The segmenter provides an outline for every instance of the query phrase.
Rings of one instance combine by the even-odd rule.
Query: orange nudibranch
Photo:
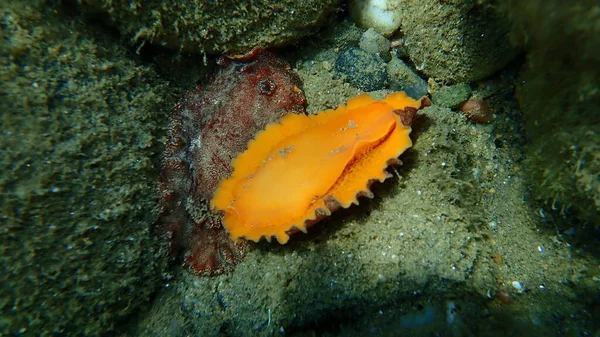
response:
[[[263,237],[270,241],[273,236],[283,245],[289,240],[289,234],[298,230],[306,232],[306,228],[322,219],[341,207],[345,208],[358,203],[358,196],[373,197],[369,186],[375,181],[383,181],[391,175],[385,170],[388,165],[399,163],[398,157],[413,144],[410,138],[411,124],[417,110],[429,104],[428,98],[414,100],[401,91],[390,95],[378,102],[366,93],[353,98],[345,105],[310,116],[293,114],[287,115],[278,122],[270,124],[248,144],[248,149],[233,161],[233,172],[231,177],[220,182],[211,202],[211,207],[224,213],[223,225],[233,239],[241,238],[258,241]]]

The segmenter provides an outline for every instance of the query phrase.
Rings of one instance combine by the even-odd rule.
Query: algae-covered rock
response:
[[[402,29],[405,35],[405,46],[411,59],[423,72],[437,80],[456,82],[469,82],[487,77],[502,68],[519,53],[519,49],[508,42],[508,27],[505,17],[493,8],[482,6],[471,0],[446,2],[429,0],[426,1],[404,1],[406,8],[403,12]]]
[[[579,217],[584,223],[591,222],[597,227],[600,222],[600,90],[600,59],[598,55],[600,48],[600,18],[597,1],[588,1],[577,2],[547,1],[507,1],[509,11],[514,22],[516,35],[527,43],[527,59],[518,89],[518,97],[524,114],[527,134],[531,141],[528,148],[528,170],[535,198],[547,201],[556,210]]]
[[[133,43],[140,44],[147,42],[189,52],[202,53],[244,52],[256,46],[268,47],[285,45],[314,32],[327,18],[328,14],[334,11],[339,0],[322,1],[318,0],[251,1],[247,0],[205,1],[184,0],[167,2],[160,0],[143,1],[77,0],[85,11],[107,14],[111,22],[123,33],[130,37]]]
[[[462,83],[454,85],[445,86],[435,89],[432,93],[432,99],[435,104],[453,109],[458,107],[459,105],[467,100],[471,94],[472,90],[470,86],[466,83]]]
[[[401,0],[381,1],[399,17],[404,49],[419,71],[444,82],[469,82],[482,79],[501,69],[518,54],[519,49],[510,44],[508,38],[509,25],[503,14],[492,7],[486,6],[485,2],[470,0],[447,1],[427,0],[423,1]]]
[[[3,39],[0,43],[0,119],[2,133],[0,140],[0,206],[1,210],[0,227],[0,336],[96,336],[110,331],[120,319],[134,311],[157,288],[166,263],[150,230],[155,217],[157,136],[163,122],[166,88],[152,70],[129,59],[128,53],[101,33],[92,34],[86,26],[47,2],[1,2]]]

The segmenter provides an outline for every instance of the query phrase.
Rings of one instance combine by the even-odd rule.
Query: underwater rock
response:
[[[394,56],[387,65],[388,76],[390,84],[390,88],[393,90],[398,90],[405,91],[411,97],[422,97],[427,95],[428,86],[426,81],[422,78],[412,69],[401,60],[395,57]]]
[[[187,0],[171,2],[167,5],[161,0],[144,1],[135,5],[127,1],[85,0],[77,0],[85,11],[108,16],[109,21],[120,31],[131,38],[131,42],[137,45],[150,43],[188,52],[220,54],[227,52],[244,52],[256,46],[267,47],[286,45],[315,32],[336,7],[340,0],[287,0],[283,2],[238,0],[213,1],[201,1]]]
[[[387,72],[384,61],[378,56],[357,48],[350,48],[340,53],[336,61],[335,68],[336,72],[345,75],[349,83],[365,92],[379,90],[385,87],[387,80]]]
[[[470,0],[448,1],[427,0],[415,2],[403,0],[404,5],[402,23],[406,50],[418,70],[437,80],[456,83],[463,82],[470,82],[487,77],[502,68],[518,54],[521,50],[509,41],[506,17],[492,6]]]
[[[394,19],[401,22],[400,30],[403,41],[403,51],[406,51],[418,70],[433,78],[449,83],[470,82],[484,78],[501,69],[520,52],[520,48],[511,44],[508,38],[509,26],[503,12],[488,4],[470,0],[447,1],[427,0],[422,1],[402,0],[380,2],[394,8],[383,13],[394,12]],[[377,28],[377,24],[387,25],[389,18],[383,15],[374,17],[374,23],[364,26]],[[369,1],[359,1],[355,3],[372,3]]]
[[[369,27],[362,35],[359,43],[359,47],[363,50],[369,53],[375,54],[382,58],[384,61],[389,62],[391,58],[390,47],[391,44],[389,40],[383,36],[373,29]]]
[[[600,112],[600,95],[598,79],[600,75],[600,60],[597,55],[600,48],[600,28],[598,24],[597,1],[567,2],[554,2],[534,1],[523,2],[508,0],[506,4],[511,18],[514,22],[514,37],[524,42],[528,51],[527,62],[517,86],[517,96],[523,111],[526,132],[530,142],[527,148],[527,163],[526,167],[534,197],[544,202],[549,214],[555,214],[557,219],[565,219],[565,230],[578,223],[576,232],[587,239],[594,237],[586,234],[593,233],[597,236],[600,219]]]
[[[468,83],[461,83],[455,85],[443,86],[435,89],[431,94],[433,103],[441,106],[446,107],[453,109],[457,108],[460,104],[464,102],[470,97],[472,90]]]
[[[170,94],[168,86],[149,68],[136,62],[112,37],[89,29],[57,8],[47,3],[1,1],[3,42],[0,51],[0,122],[3,134],[0,138],[0,209],[0,311],[0,336],[97,336],[111,334],[121,321],[136,310],[158,288],[167,265],[166,251],[152,231],[158,197],[153,181],[157,179],[157,151],[164,121],[164,101]]]

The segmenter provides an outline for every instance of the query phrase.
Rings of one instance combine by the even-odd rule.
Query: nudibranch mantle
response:
[[[389,95],[381,101],[376,101],[367,93],[351,99],[345,105],[310,116],[289,114],[277,122],[270,124],[248,144],[248,149],[237,157],[232,163],[234,170],[231,177],[220,182],[211,203],[212,208],[223,212],[223,224],[233,239],[242,238],[257,241],[264,237],[269,241],[274,236],[282,245],[289,240],[289,234],[298,230],[305,232],[307,227],[328,216],[341,207],[346,208],[358,203],[358,196],[373,197],[369,187],[375,181],[383,181],[391,175],[385,170],[388,165],[399,163],[398,157],[413,144],[410,138],[411,124],[417,110],[429,104],[426,97],[416,101],[402,92]]]

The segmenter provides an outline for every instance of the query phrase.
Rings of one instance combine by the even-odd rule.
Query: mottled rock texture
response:
[[[528,171],[535,198],[547,201],[548,206],[562,215],[572,215],[582,220],[584,227],[597,228],[600,220],[600,115],[597,110],[600,105],[600,59],[597,54],[600,49],[600,18],[597,2],[588,0],[575,3],[556,1],[506,1],[507,7],[514,24],[515,37],[527,44],[527,57],[517,92],[526,122],[526,131],[531,141],[528,147]]]
[[[150,68],[134,62],[128,52],[101,32],[93,32],[75,17],[66,15],[63,9],[45,1],[16,2],[5,1],[0,4],[3,38],[0,42],[0,173],[0,333],[4,336],[95,336],[111,331],[118,321],[139,307],[160,284],[165,263],[151,230],[155,216],[157,170],[161,125],[166,123],[164,108],[167,89]]]
[[[252,1],[248,0],[202,1],[187,0],[166,2],[161,0],[143,1],[77,0],[85,11],[107,16],[110,21],[135,44],[151,43],[189,52],[198,53],[204,52],[218,54],[229,52],[244,52],[256,46],[267,47],[286,45],[312,33],[327,19],[328,15],[335,11],[339,0],[316,0]]]
[[[428,76],[445,83],[469,82],[482,79],[501,69],[519,53],[520,49],[509,43],[509,25],[504,12],[499,11],[487,1],[465,0],[446,1],[430,0],[419,1],[405,0],[390,0],[386,2],[398,15],[400,22],[399,32],[393,36],[416,67]]]

